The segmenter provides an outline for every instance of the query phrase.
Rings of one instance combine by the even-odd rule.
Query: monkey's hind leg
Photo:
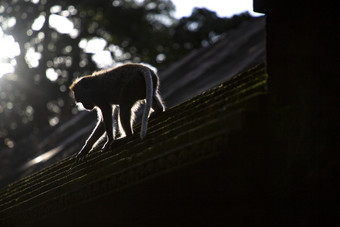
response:
[[[153,117],[158,115],[160,113],[165,111],[165,107],[163,102],[159,94],[157,93],[159,92],[155,92],[154,96],[153,97],[152,110],[153,108],[154,112],[152,114]]]

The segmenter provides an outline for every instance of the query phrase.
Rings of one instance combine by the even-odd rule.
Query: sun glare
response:
[[[122,50],[119,49],[118,46],[110,45],[108,49],[110,50],[104,50],[108,43],[103,38],[95,37],[91,39],[90,40],[82,39],[79,44],[80,49],[81,48],[87,53],[93,54],[92,56],[92,60],[96,63],[99,68],[107,68],[111,67],[115,64],[115,60],[111,57],[111,52],[115,54],[113,55],[118,58],[122,55]]]
[[[66,17],[54,14],[53,14],[49,16],[49,22],[50,26],[56,30],[58,32],[62,34],[69,34],[75,32],[74,29],[74,25],[72,21],[71,21],[67,18]]]
[[[13,73],[15,69],[16,63],[15,59],[14,58],[19,55],[20,55],[20,49],[19,45],[12,36],[5,35],[0,27],[0,74],[0,78],[4,75],[8,73]]]
[[[51,81],[56,81],[58,78],[58,73],[52,68],[48,68],[46,71],[46,77]]]
[[[35,19],[32,25],[32,29],[35,31],[39,31],[43,26],[45,22],[45,17],[44,15],[40,15],[37,19]]]
[[[41,53],[34,51],[36,50],[32,47],[31,47],[29,48],[28,48],[26,52],[25,59],[28,64],[29,67],[32,68],[37,68],[39,65],[39,60],[40,60],[42,56],[41,57]]]
[[[22,169],[26,169],[34,165],[47,161],[57,154],[58,153],[63,149],[63,146],[59,146],[55,148],[50,150],[39,156],[38,156],[32,160],[31,160],[28,162],[23,166],[22,165]]]

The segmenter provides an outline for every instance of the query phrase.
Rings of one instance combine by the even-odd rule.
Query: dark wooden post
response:
[[[277,211],[282,212],[278,217],[313,224],[331,220],[330,217],[335,217],[335,211],[329,208],[338,195],[339,189],[335,175],[340,166],[339,157],[340,128],[339,123],[339,93],[340,89],[339,76],[340,53],[339,48],[340,39],[338,33],[340,27],[335,4],[327,1],[290,1],[282,0],[276,1],[254,0],[254,10],[266,14],[267,50],[267,67],[269,78],[268,137],[268,156],[268,168],[271,172],[269,185],[273,193],[273,203],[277,202]]]

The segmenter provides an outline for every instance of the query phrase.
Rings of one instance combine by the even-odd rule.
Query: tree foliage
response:
[[[10,65],[15,66],[14,70],[0,76],[0,146],[14,146],[12,141],[23,137],[47,125],[53,126],[77,111],[70,96],[68,86],[74,78],[87,74],[99,68],[109,67],[121,62],[145,62],[158,67],[166,65],[177,60],[195,48],[213,43],[219,35],[236,26],[241,22],[250,18],[249,14],[245,13],[231,18],[220,18],[212,11],[196,8],[191,16],[177,20],[171,15],[175,8],[170,0],[110,0],[13,0],[0,0],[0,38],[13,37],[19,53],[14,56],[0,57],[0,67]]]

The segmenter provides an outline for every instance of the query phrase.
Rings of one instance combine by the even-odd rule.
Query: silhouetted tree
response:
[[[203,8],[194,8],[191,16],[181,18],[176,27],[175,36],[175,43],[180,46],[183,51],[187,52],[193,49],[198,48],[202,46],[211,44],[215,42],[220,35],[231,29],[236,27],[243,21],[250,19],[251,17],[248,12],[243,13],[239,15],[236,15],[231,18],[222,18],[218,17],[216,13],[207,9]]]

